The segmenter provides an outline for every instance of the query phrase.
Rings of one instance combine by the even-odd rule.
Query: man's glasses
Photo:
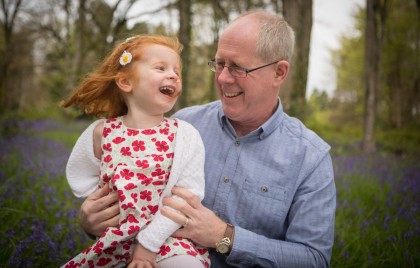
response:
[[[278,62],[278,61],[273,62],[262,66],[251,69],[247,69],[237,66],[227,66],[217,62],[213,59],[208,62],[208,66],[210,67],[210,70],[216,73],[221,73],[225,67],[228,68],[229,73],[233,76],[236,77],[243,78],[247,77],[247,74],[256,70],[272,65]]]

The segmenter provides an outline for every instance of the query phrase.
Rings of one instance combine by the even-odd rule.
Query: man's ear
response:
[[[279,86],[283,83],[287,76],[289,71],[289,63],[283,59],[276,64],[275,82]]]
[[[119,72],[116,76],[115,81],[117,85],[123,92],[127,92],[127,93],[131,91],[132,89],[132,85],[130,80],[126,75],[126,74]]]

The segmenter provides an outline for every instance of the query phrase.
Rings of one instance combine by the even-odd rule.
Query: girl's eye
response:
[[[165,67],[163,66],[156,66],[156,70],[157,69],[161,71],[165,71]]]

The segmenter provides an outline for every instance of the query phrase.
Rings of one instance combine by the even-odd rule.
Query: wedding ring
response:
[[[189,218],[187,216],[183,225],[184,229],[185,228],[188,226],[189,222]]]

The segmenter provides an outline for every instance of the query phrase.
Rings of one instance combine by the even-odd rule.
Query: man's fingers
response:
[[[111,226],[113,227],[119,224],[119,215],[120,213],[118,204],[113,205],[115,206],[110,207],[105,210],[100,212],[101,213],[103,213],[103,215],[99,216],[103,219],[108,219],[103,222],[103,224],[106,226],[111,227]]]
[[[108,195],[109,191],[109,185],[107,184],[106,183],[103,187],[90,195],[89,195],[87,199],[95,200],[100,199],[100,198],[105,196]]]
[[[190,191],[184,188],[175,186],[174,188],[173,186],[172,193],[175,195],[180,197],[186,201],[190,206],[194,208],[198,208],[201,204],[201,201],[199,197]]]

